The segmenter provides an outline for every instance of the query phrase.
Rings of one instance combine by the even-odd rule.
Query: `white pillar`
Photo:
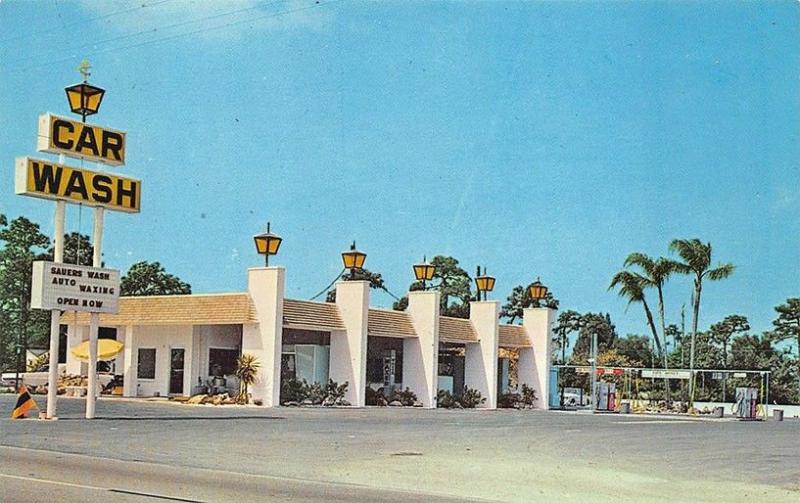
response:
[[[258,360],[260,367],[256,382],[250,392],[254,399],[262,400],[265,407],[280,406],[280,387],[283,317],[283,309],[285,278],[285,269],[281,267],[263,267],[248,269],[248,292],[255,307],[258,324],[247,324],[243,326],[242,339],[242,354],[253,354]]]
[[[406,311],[410,317],[416,333],[417,338],[403,338],[403,385],[411,389],[417,395],[424,408],[437,408],[438,357],[439,341],[440,291],[415,291],[408,294],[408,307]]]
[[[134,327],[129,325],[125,327],[125,345],[123,351],[123,396],[128,397],[136,397],[138,394],[137,386],[138,382],[137,373],[137,362],[136,355],[137,350],[134,335]]]
[[[499,313],[500,305],[499,301],[478,301],[470,303],[470,320],[479,339],[477,343],[467,343],[465,353],[465,385],[479,391],[486,401],[481,407],[494,410],[497,406],[497,389],[498,385],[497,376],[499,328]]]
[[[58,310],[51,310],[49,363],[48,386],[46,416],[48,420],[56,417],[56,408],[58,381],[58,361],[60,337],[60,322],[61,312]],[[56,201],[54,227],[54,263],[63,263],[64,243],[65,209],[66,201]]]
[[[86,412],[85,417],[92,420],[95,416],[95,411],[97,388],[97,346],[99,323],[99,313],[90,312],[89,345],[88,381],[86,401]],[[103,223],[104,209],[98,206],[94,210],[93,253],[93,267],[101,267]]]
[[[535,390],[537,398],[535,408],[545,410],[549,409],[550,374],[553,330],[557,311],[549,308],[528,308],[523,311],[523,326],[533,347],[520,348],[518,367],[518,380],[520,387],[524,384]]]
[[[353,406],[360,407],[365,407],[365,400],[369,297],[369,281],[339,281],[336,285],[336,303],[342,320],[347,330],[331,333],[330,360],[329,377],[340,384],[348,382],[348,388],[345,399]]]

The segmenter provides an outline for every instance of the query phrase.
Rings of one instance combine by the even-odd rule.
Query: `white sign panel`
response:
[[[34,261],[33,268],[31,307],[36,309],[91,312],[116,314],[118,310],[120,279],[120,272],[116,270],[42,261]]]
[[[683,379],[690,379],[691,375],[691,371],[679,370],[665,370],[653,369],[651,370],[642,370],[640,375],[644,378],[656,378]]]

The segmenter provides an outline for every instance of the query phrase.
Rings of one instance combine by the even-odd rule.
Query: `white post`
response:
[[[125,343],[123,357],[123,395],[126,397],[136,397],[138,393],[136,385],[138,380],[136,374],[137,370],[135,366],[135,349],[134,327],[129,324],[125,329]]]
[[[88,381],[86,403],[86,419],[93,419],[95,416],[95,411],[97,388],[97,375],[96,371],[98,352],[98,342],[99,314],[92,312],[90,316],[89,353]],[[104,209],[101,207],[95,207],[94,214],[93,251],[93,267],[101,267],[103,225]]]
[[[523,383],[535,391],[537,399],[535,409],[549,409],[549,399],[553,325],[555,321],[556,311],[548,308],[526,308],[523,312],[523,325],[532,347],[521,348],[518,365],[518,380],[520,387]]]
[[[403,384],[409,388],[418,395],[420,401],[425,408],[437,408],[439,330],[440,292],[436,291],[415,291],[408,294],[409,301],[407,311],[417,334],[417,338],[403,338]]]
[[[354,407],[365,407],[366,383],[366,372],[368,329],[369,291],[369,281],[338,281],[336,285],[336,302],[342,321],[346,328],[344,331],[335,331],[331,333],[329,377],[340,384],[348,383],[346,399]]]
[[[470,305],[470,320],[479,339],[477,343],[466,343],[465,348],[465,385],[478,391],[487,399],[482,408],[493,409],[497,408],[497,377],[499,326],[499,313],[500,305],[498,301],[472,301]]]
[[[58,381],[58,364],[60,329],[60,310],[51,310],[49,365],[47,402],[46,419],[52,419],[56,417],[56,408]],[[54,235],[54,262],[58,263],[63,262],[64,244],[65,209],[66,205],[65,201],[56,201],[55,212]]]
[[[286,270],[282,267],[263,267],[248,269],[248,292],[255,308],[258,324],[244,324],[242,335],[242,353],[255,355],[261,365],[256,381],[249,391],[255,399],[262,400],[265,407],[280,406],[280,387],[283,322],[283,314],[285,279]]]

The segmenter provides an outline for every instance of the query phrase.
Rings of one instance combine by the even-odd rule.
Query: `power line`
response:
[[[161,0],[146,4],[142,4],[135,7],[113,12],[85,20],[72,22],[61,26],[61,28],[67,28],[73,26],[85,24],[91,22],[109,18],[115,16],[142,9],[149,7],[153,7],[174,0]],[[53,33],[53,29],[43,29],[36,31],[26,31],[25,34],[0,40],[0,43],[8,42],[24,38],[28,38],[37,35]]]
[[[318,293],[310,298],[309,300],[314,300],[326,292],[334,285],[337,280],[339,280],[346,269],[343,268],[341,272],[323,289]]]
[[[80,45],[47,51],[44,55],[68,51],[74,51],[88,47],[94,47],[98,45],[132,38],[145,34],[151,34],[191,24],[220,18],[258,9],[264,6],[280,2],[282,0],[275,0],[275,1],[250,7],[185,21],[168,25],[156,26],[148,29],[122,35]],[[10,67],[28,60],[24,59],[9,63]],[[168,2],[173,0],[164,0]]]
[[[120,51],[173,40],[184,37],[200,33],[205,33],[222,29],[246,23],[250,23],[262,20],[311,9],[335,3],[341,0],[330,0],[326,2],[318,1],[311,5],[304,7],[282,11],[263,16],[256,17],[232,22],[209,28],[195,30],[174,35],[150,40],[130,45],[89,52],[83,56],[102,54],[113,51]],[[22,71],[38,68],[49,65],[74,59],[74,57],[70,56],[19,69]]]

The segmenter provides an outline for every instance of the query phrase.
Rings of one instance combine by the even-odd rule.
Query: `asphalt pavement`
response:
[[[0,479],[5,501],[156,501],[160,499],[201,502],[232,501],[438,501],[473,499],[505,501],[800,501],[800,420],[761,423],[720,420],[529,411],[454,411],[386,408],[344,409],[187,406],[171,403],[100,399],[96,421],[83,420],[83,400],[59,399],[59,421],[0,419],[0,462]],[[8,418],[14,396],[0,396],[0,412]]]

